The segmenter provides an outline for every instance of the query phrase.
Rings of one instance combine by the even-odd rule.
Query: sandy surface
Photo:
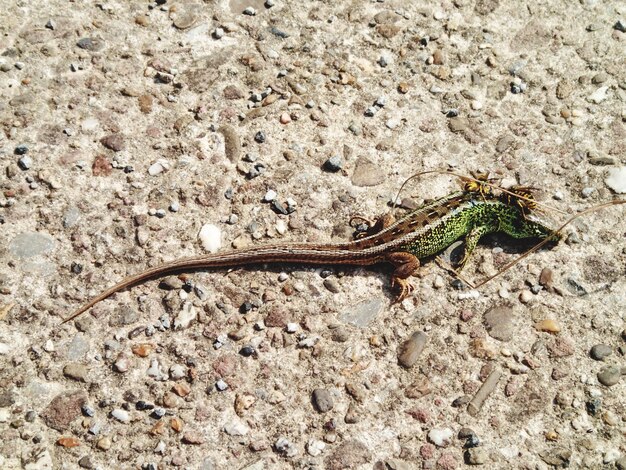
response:
[[[104,301],[76,321],[62,325],[60,321],[86,300],[125,276],[161,262],[204,252],[198,233],[208,223],[220,228],[222,249],[280,241],[336,241],[350,239],[349,217],[382,215],[404,179],[417,171],[452,168],[463,174],[484,169],[504,182],[539,187],[538,198],[565,213],[545,214],[559,222],[578,210],[618,198],[626,163],[626,7],[619,1],[508,2],[495,0],[349,2],[275,1],[270,9],[258,0],[189,2],[87,2],[3,0],[0,15],[0,185],[0,468],[203,468],[453,469],[475,464],[488,468],[626,468],[625,209],[617,207],[577,219],[558,246],[536,253],[478,291],[457,290],[452,276],[431,260],[414,280],[415,294],[394,305],[388,269],[282,266],[259,269],[189,273],[186,285],[178,278],[147,282]],[[464,274],[472,280],[491,274],[522,251],[520,244],[492,236],[478,248]],[[424,176],[402,194],[416,203],[457,189],[453,178]],[[483,383],[492,386],[482,408],[467,407]],[[262,201],[270,189],[276,192],[275,204]],[[255,15],[241,14],[250,5]]]

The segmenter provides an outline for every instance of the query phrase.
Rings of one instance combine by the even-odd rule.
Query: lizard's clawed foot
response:
[[[412,294],[414,290],[414,286],[410,282],[405,279],[400,278],[393,276],[391,282],[392,288],[398,291],[398,294],[394,300],[394,303],[399,303]]]
[[[394,265],[395,269],[391,278],[391,283],[392,287],[399,292],[394,302],[395,303],[399,303],[412,293],[414,289],[411,283],[407,280],[418,268],[420,264],[418,258],[414,255],[408,252],[393,252],[386,255],[386,260]]]

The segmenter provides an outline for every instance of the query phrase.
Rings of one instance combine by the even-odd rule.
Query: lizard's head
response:
[[[525,238],[535,238],[540,239],[553,238],[555,241],[561,238],[561,234],[549,227],[553,224],[541,219],[534,214],[524,214],[522,210],[516,209],[511,217],[506,218],[501,228],[504,232],[513,237],[518,239]]]

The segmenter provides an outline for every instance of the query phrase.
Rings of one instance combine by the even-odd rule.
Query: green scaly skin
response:
[[[476,246],[480,238],[491,233],[501,232],[517,239],[532,238],[543,239],[551,237],[558,238],[558,234],[542,222],[531,216],[525,215],[515,206],[509,205],[497,198],[487,199],[478,199],[466,193],[460,205],[440,218],[436,223],[430,224],[421,236],[400,247],[401,250],[412,254],[418,258],[431,256],[445,249],[459,239],[465,237],[465,254],[461,263],[462,268]]]

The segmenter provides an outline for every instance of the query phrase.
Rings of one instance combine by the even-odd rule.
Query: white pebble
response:
[[[626,166],[623,166],[610,169],[607,177],[605,180],[606,185],[617,194],[626,194]]]
[[[177,330],[184,329],[188,328],[191,322],[195,320],[197,316],[197,312],[195,306],[190,302],[186,302],[183,307],[174,320],[174,329]]]
[[[228,385],[224,380],[220,379],[216,382],[216,386],[217,390],[222,391],[226,390],[228,387]]]
[[[587,100],[596,104],[598,104],[605,100],[607,97],[607,92],[610,88],[607,86],[602,86],[589,96],[588,95]]]
[[[149,369],[147,371],[147,375],[156,379],[157,380],[164,380],[165,376],[161,370],[160,365],[157,359],[153,359],[151,362]]]
[[[224,36],[224,32],[225,33],[223,28],[216,28],[213,33],[213,37],[215,37],[216,39],[220,39]]]
[[[475,100],[474,99],[471,103],[471,108],[474,110],[478,110],[482,109],[483,106],[481,101]]]
[[[157,445],[154,450],[155,453],[164,455],[166,449],[166,445],[164,441],[159,441]]]
[[[480,293],[476,290],[470,290],[470,291],[458,294],[458,298],[459,300],[472,299],[476,299],[480,297]]]
[[[239,421],[233,421],[233,422],[226,424],[223,429],[226,433],[232,436],[242,436],[246,435],[249,431],[249,429],[246,425]]]
[[[282,282],[286,281],[289,277],[287,273],[283,272],[282,272],[280,273],[279,274],[278,279],[281,283]]]
[[[81,128],[83,132],[90,132],[94,131],[98,128],[99,124],[98,120],[94,118],[86,118],[81,124]]]
[[[185,367],[179,364],[175,364],[170,367],[169,372],[170,378],[174,380],[179,380],[183,378],[186,374],[186,372]]]
[[[148,168],[148,172],[150,176],[155,176],[166,171],[170,168],[170,163],[163,159],[159,159],[158,161],[154,163]]]
[[[201,229],[199,233],[199,238],[201,242],[203,248],[210,253],[216,253],[221,247],[221,232],[220,228],[215,225],[211,224],[205,224]]]
[[[243,14],[246,15],[252,16],[256,15],[256,11],[253,7],[249,6],[243,10]]]
[[[448,428],[433,428],[428,434],[428,438],[432,443],[438,447],[444,447],[450,444],[451,439],[453,435],[453,431]]]
[[[111,416],[117,420],[123,423],[127,423],[130,422],[130,417],[129,413],[125,410],[121,409],[117,408],[119,409],[115,409],[111,412]]]
[[[621,453],[618,448],[614,448],[607,450],[607,451],[604,455],[603,459],[603,463],[607,464],[613,462],[614,462],[620,458],[621,454]]]
[[[311,456],[315,457],[321,454],[325,447],[326,446],[324,442],[318,440],[312,439],[308,441],[307,446],[307,451]]]
[[[296,323],[290,322],[292,323],[288,323],[286,327],[286,331],[289,333],[295,333],[298,329],[298,324]]]
[[[44,351],[49,352],[53,352],[55,349],[53,341],[50,339],[48,339],[45,343],[43,347]]]
[[[130,366],[130,363],[128,357],[124,354],[123,353],[119,355],[114,364],[114,367],[117,372],[124,373],[128,371]]]
[[[263,201],[266,202],[271,202],[275,200],[277,196],[277,192],[271,189],[267,191],[263,198]]]

